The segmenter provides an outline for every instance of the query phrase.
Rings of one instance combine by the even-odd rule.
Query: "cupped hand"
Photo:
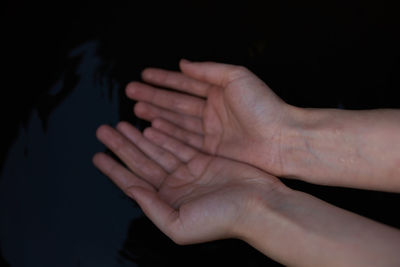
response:
[[[126,89],[127,96],[137,101],[134,111],[138,117],[151,121],[153,127],[189,145],[212,155],[218,155],[244,162],[254,165],[272,174],[279,176],[283,174],[282,144],[286,143],[282,140],[290,134],[289,128],[293,121],[292,116],[294,108],[284,102],[262,81],[244,67],[208,62],[194,63],[183,60],[179,63],[182,72],[175,72],[152,68],[144,70],[142,77],[147,84],[136,82],[130,83]],[[157,88],[156,86],[173,89],[174,91]]]
[[[204,154],[189,146],[153,128],[146,129],[143,134],[125,121],[117,125],[116,129],[108,126],[101,126],[97,132],[98,139],[109,148],[125,163],[126,168],[104,153],[97,153],[93,159],[94,164],[130,197],[138,203],[144,212],[156,225],[161,230],[178,244],[198,243],[223,238],[240,238],[241,229],[245,226],[250,218],[250,210],[254,210],[259,203],[272,203],[276,197],[276,193],[284,186],[278,179],[248,165],[234,161]]]

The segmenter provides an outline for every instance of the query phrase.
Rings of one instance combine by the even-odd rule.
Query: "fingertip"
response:
[[[97,152],[97,153],[93,155],[92,159],[92,163],[96,166],[99,166],[101,162],[104,157],[104,153],[100,152]]]
[[[102,140],[107,134],[110,129],[110,126],[105,124],[104,124],[100,126],[99,126],[96,131],[96,137],[100,140]]]
[[[192,64],[192,62],[184,58],[182,58],[179,62],[179,66],[181,70],[186,66],[190,64],[191,62]]]
[[[143,134],[146,138],[150,140],[154,140],[157,130],[156,132],[155,128],[151,127],[147,127],[143,132]]]
[[[129,128],[129,123],[125,121],[121,121],[117,123],[116,128],[118,130],[123,132],[128,126]]]
[[[155,118],[151,123],[152,127],[156,128],[156,129],[160,128],[161,125],[162,127],[163,121],[163,120],[159,118]]]
[[[141,102],[137,102],[134,106],[134,113],[138,116],[140,117],[141,116],[146,113],[147,109],[145,104]]]
[[[153,75],[152,74],[152,69],[150,68],[145,68],[143,71],[142,69],[141,76],[143,80],[151,79]]]
[[[191,63],[191,61],[185,58],[183,58],[180,60],[180,64],[186,64]]]
[[[129,92],[131,84],[131,82],[129,83],[125,86],[125,95],[128,96],[129,96]]]
[[[125,89],[125,93],[129,98],[133,98],[136,95],[137,91],[137,87],[140,83],[136,81],[133,81],[129,83],[128,84]]]
[[[151,127],[148,127],[143,130],[143,135],[146,137],[150,137],[152,135],[151,131]]]
[[[140,140],[141,136],[142,135],[140,131],[130,123],[125,121],[122,121],[118,123],[116,127],[119,132],[128,139],[135,144]]]

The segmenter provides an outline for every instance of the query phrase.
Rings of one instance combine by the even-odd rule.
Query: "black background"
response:
[[[182,3],[167,1],[132,1],[100,3],[96,1],[82,1],[75,3],[68,1],[55,1],[51,4],[38,3],[31,1],[9,1],[1,12],[3,83],[0,100],[2,121],[2,132],[0,162],[2,162],[21,122],[26,122],[32,109],[37,108],[44,120],[61,99],[48,99],[47,92],[63,71],[73,70],[74,64],[65,59],[71,49],[88,40],[99,40],[104,61],[104,71],[111,71],[112,77],[120,83],[120,117],[141,126],[147,125],[132,117],[132,104],[123,95],[123,85],[138,78],[143,67],[152,66],[176,69],[179,58],[187,58],[191,60],[210,60],[246,66],[260,77],[281,97],[290,104],[305,107],[343,108],[350,109],[385,108],[400,108],[400,101],[397,92],[400,88],[400,30],[399,9],[394,1],[233,1],[229,2],[196,0]],[[146,219],[133,222],[124,252],[130,258],[129,250],[141,251],[140,257],[132,258],[142,266],[193,266],[218,262],[254,266],[266,264],[264,257],[239,241],[222,241],[210,244],[182,248],[174,245],[159,233]],[[398,215],[399,195],[379,192],[316,186],[294,181],[285,181],[289,186],[309,192],[334,204],[393,226],[400,227],[400,219]],[[189,257],[197,258],[196,263],[186,264]],[[66,96],[69,89],[68,84],[63,89]],[[179,260],[183,252],[187,256]]]

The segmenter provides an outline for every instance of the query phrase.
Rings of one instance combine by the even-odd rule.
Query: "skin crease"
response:
[[[136,129],[127,123],[120,123],[115,130],[108,126],[103,126],[98,129],[97,137],[128,165],[130,172],[125,169],[105,154],[99,153],[93,159],[95,165],[104,173],[109,176],[128,195],[136,200],[137,194],[155,198],[144,211],[152,218],[153,206],[160,202],[165,209],[159,213],[166,215],[157,226],[171,236],[174,241],[180,244],[195,243],[235,236],[235,230],[247,213],[247,210],[254,198],[260,197],[269,203],[268,198],[272,199],[275,190],[284,190],[284,185],[276,178],[248,165],[204,154],[173,140],[169,137],[155,129],[151,128],[146,130],[144,136]],[[147,157],[140,149],[148,152]],[[131,164],[133,157],[136,163]],[[162,146],[171,151],[164,150]]]
[[[115,129],[104,125],[97,130],[97,137],[125,163],[124,167],[102,152],[93,157],[94,165],[114,181],[126,194],[135,200],[156,226],[178,244],[190,244],[226,238],[239,238],[282,264],[293,266],[399,266],[400,231],[333,206],[307,194],[286,188],[275,176],[281,174],[315,183],[399,191],[398,169],[400,141],[387,143],[400,137],[399,112],[394,110],[382,110],[357,112],[349,111],[300,109],[285,104],[258,78],[242,67],[215,63],[192,63],[181,61],[182,73],[149,68],[143,72],[143,79],[153,85],[135,82],[128,84],[126,91],[128,97],[138,101],[134,109],[135,115],[152,122],[152,126],[141,133],[128,123],[120,122]],[[154,86],[170,87],[176,91],[161,90]],[[367,124],[369,131],[364,130]]]
[[[135,110],[137,116],[147,120],[164,119],[163,125],[173,122],[178,123],[183,120],[190,121],[192,125],[196,124],[196,119],[201,126],[182,126],[191,132],[179,135],[184,139],[186,135],[191,140],[198,138],[203,140],[190,142],[191,145],[213,155],[220,155],[244,161],[243,154],[250,160],[263,158],[263,167],[268,169],[271,174],[278,175],[282,173],[280,160],[280,138],[285,129],[281,127],[281,121],[290,119],[289,114],[291,107],[285,103],[272,92],[269,87],[250,72],[244,68],[227,65],[224,67],[228,73],[225,78],[219,80],[217,85],[197,81],[178,73],[167,72],[157,69],[148,69],[144,71],[142,76],[145,81],[150,81],[154,84],[160,83],[166,87],[178,86],[192,88],[196,88],[188,92],[203,98],[188,97],[180,99],[181,94],[170,97],[156,89],[140,83],[134,82],[128,85],[126,90],[127,96],[138,101]],[[175,117],[165,116],[165,109],[175,112]],[[162,127],[160,122],[156,127],[164,132],[168,132],[168,126]],[[173,82],[171,76],[177,76],[176,79],[184,80],[179,85]],[[212,69],[209,74],[197,74],[204,75],[204,79],[217,79],[206,75],[212,76]],[[174,102],[187,102],[186,108],[179,106]],[[258,102],[263,102],[263,105],[254,105]],[[156,110],[157,106],[164,110]],[[202,97],[207,96],[207,101]],[[197,83],[193,87],[192,82]],[[246,92],[254,91],[250,94]]]
[[[275,176],[298,179],[308,182],[324,185],[340,186],[398,192],[400,189],[400,110],[372,110],[360,111],[325,109],[303,109],[286,104],[263,82],[244,67],[210,62],[190,62],[183,60],[179,63],[182,73],[152,68],[143,70],[142,79],[149,84],[133,82],[126,87],[126,95],[137,102],[133,112],[139,117],[152,122],[153,127],[206,153],[225,157],[244,162],[257,167]],[[156,86],[173,89],[174,91],[157,88]]]
[[[394,229],[330,205],[307,194],[292,190],[283,185],[280,180],[249,165],[224,158],[207,155],[180,142],[153,128],[146,129],[143,134],[127,123],[121,121],[115,129],[105,125],[100,127],[97,132],[97,137],[125,163],[126,168],[104,153],[97,153],[93,158],[93,163],[129,196],[135,200],[157,227],[178,244],[192,244],[226,238],[238,238],[243,240],[270,257],[281,263],[292,266],[397,266],[400,262],[397,249],[400,245],[400,232]]]

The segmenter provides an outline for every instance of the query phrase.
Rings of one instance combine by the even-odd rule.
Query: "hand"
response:
[[[242,67],[208,62],[204,63],[192,63],[182,60],[179,65],[183,73],[154,69],[146,69],[142,75],[144,81],[159,86],[171,88],[183,93],[164,90],[138,82],[133,82],[128,85],[126,91],[127,96],[138,101],[133,112],[139,117],[151,121],[153,127],[194,147],[208,153],[234,159],[254,165],[268,172],[278,176],[283,174],[282,146],[287,144],[286,136],[290,135],[290,125],[294,124],[292,117],[295,108],[286,104],[265,84],[248,70]]]
[[[112,179],[127,195],[136,200],[146,214],[161,230],[178,244],[198,243],[223,238],[240,237],[247,222],[251,217],[248,212],[255,209],[259,202],[265,207],[266,203],[272,203],[277,199],[276,194],[280,188],[285,188],[278,179],[248,165],[230,160],[204,154],[176,140],[153,128],[146,129],[143,136],[137,129],[125,122],[117,124],[116,130],[108,126],[101,126],[97,132],[98,138],[120,158],[126,165],[128,169],[118,163],[110,157],[103,153],[96,154],[93,159],[95,166]]]
[[[328,204],[309,195],[287,188],[276,178],[248,165],[230,160],[203,154],[153,128],[146,129],[143,135],[127,123],[119,123],[116,130],[106,126],[99,127],[97,134],[99,139],[115,153],[127,165],[127,169],[103,153],[96,154],[93,159],[95,165],[108,176],[129,196],[136,200],[148,217],[167,235],[178,244],[186,244],[203,242],[225,238],[240,238],[273,259],[285,265],[295,266],[328,266],[333,265],[372,266],[399,266],[398,248],[400,243],[400,232],[393,228],[372,221]]]

